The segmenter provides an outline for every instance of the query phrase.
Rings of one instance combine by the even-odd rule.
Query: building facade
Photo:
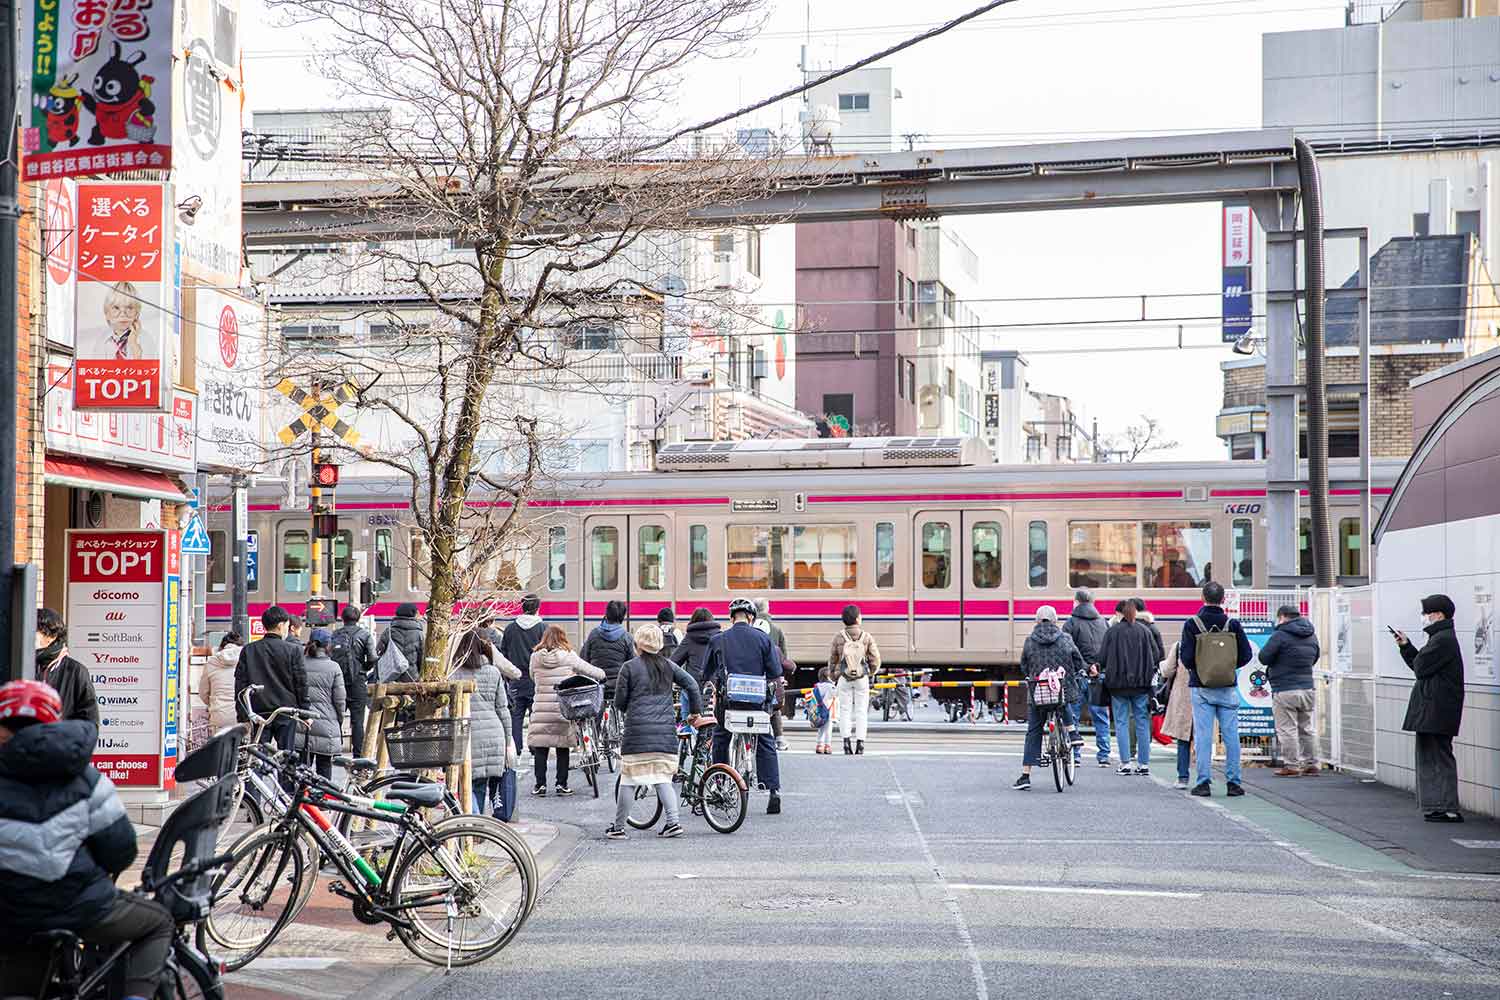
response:
[[[984,350],[982,354],[983,424],[981,436],[1000,464],[1049,464],[1096,460],[1092,434],[1087,427],[1081,410],[1068,397],[1032,390],[1028,380],[1028,365],[1023,355],[1014,350]]]

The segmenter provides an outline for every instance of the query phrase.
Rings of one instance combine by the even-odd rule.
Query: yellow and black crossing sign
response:
[[[352,447],[357,446],[360,440],[359,433],[336,414],[335,408],[356,398],[358,390],[352,383],[346,382],[329,391],[309,392],[297,386],[289,379],[283,379],[275,388],[306,411],[279,432],[278,436],[283,444],[290,445],[300,436],[320,426],[330,431],[340,440]]]

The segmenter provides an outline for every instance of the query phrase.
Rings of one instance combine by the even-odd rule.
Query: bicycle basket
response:
[[[730,703],[747,704],[762,704],[766,701],[767,689],[766,677],[761,676],[730,674],[727,677],[726,698]]]
[[[773,732],[772,723],[770,714],[762,711],[746,711],[734,709],[725,711],[724,722],[725,730],[735,733],[769,734]]]
[[[575,677],[562,682],[556,687],[560,713],[565,719],[575,722],[598,716],[603,707],[603,686],[587,678]]]
[[[405,722],[386,731],[385,738],[391,765],[397,769],[445,768],[462,763],[466,753],[470,731],[470,719],[439,718]]]

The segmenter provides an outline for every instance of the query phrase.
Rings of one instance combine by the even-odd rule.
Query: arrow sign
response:
[[[211,543],[200,516],[195,511],[181,537],[181,550],[184,555],[208,555],[211,551]]]

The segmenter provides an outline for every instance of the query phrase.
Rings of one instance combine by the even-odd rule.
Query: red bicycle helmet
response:
[[[25,723],[33,722],[48,723],[56,722],[61,718],[62,704],[58,692],[50,686],[40,681],[32,680],[21,680],[7,683],[0,687],[0,722],[13,719]]]

